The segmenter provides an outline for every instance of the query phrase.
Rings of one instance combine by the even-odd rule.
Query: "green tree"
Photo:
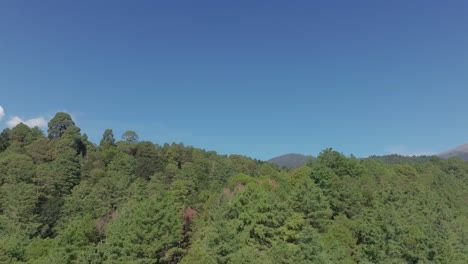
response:
[[[23,123],[21,123],[17,125],[11,130],[11,138],[13,142],[16,142],[21,144],[24,145],[30,142],[31,140],[31,130],[28,126]]]
[[[51,153],[52,149],[49,143],[49,139],[45,138],[38,138],[38,139],[34,141],[29,145],[26,147],[26,151],[29,156],[33,159],[35,164],[39,164],[51,161],[52,159]]]
[[[289,194],[291,205],[295,212],[299,212],[302,213],[304,218],[307,222],[309,224],[323,232],[329,223],[332,216],[333,212],[330,208],[328,197],[325,196],[322,191],[312,180],[309,173],[302,174],[300,170],[292,176]],[[304,167],[306,172],[310,170],[308,167]]]
[[[112,146],[115,146],[115,140],[114,135],[112,131],[112,129],[106,129],[100,142],[100,146],[106,148],[108,148]]]
[[[37,215],[36,214],[36,204],[38,203],[38,199],[37,195],[34,190],[34,185],[29,183],[20,182],[15,184],[5,184],[0,187],[0,200],[1,208],[3,212],[8,218],[17,223],[32,223],[36,222]]]
[[[54,118],[49,121],[48,126],[48,137],[51,139],[57,138],[61,137],[68,128],[75,125],[70,115],[66,113],[62,112],[58,112],[54,117]]]
[[[139,177],[141,177],[145,179],[149,179],[156,171],[158,167],[158,160],[159,162],[158,152],[156,146],[152,143],[147,141],[143,141],[138,143],[137,145],[135,157],[137,166],[136,173]]]
[[[132,201],[126,204],[125,208],[120,213],[116,220],[112,221],[109,225],[106,234],[107,240],[101,245],[100,250],[103,254],[105,263],[173,263],[178,257],[180,250],[177,246],[182,237],[182,216],[173,208],[174,201],[173,197],[167,192],[161,192],[151,196],[146,200],[140,202]]]
[[[128,130],[122,134],[122,140],[123,140],[130,144],[134,144],[138,143],[139,139],[138,134],[137,136],[136,132],[129,130]]]
[[[25,154],[9,153],[0,159],[0,185],[4,183],[9,183],[13,184],[21,182],[31,182],[34,174],[34,164],[31,158]]]
[[[84,217],[73,219],[59,235],[55,238],[51,247],[47,249],[47,256],[43,258],[43,263],[61,263],[70,264],[75,263],[78,257],[91,248],[94,248],[98,238],[97,234],[96,223],[90,216],[84,216]]]

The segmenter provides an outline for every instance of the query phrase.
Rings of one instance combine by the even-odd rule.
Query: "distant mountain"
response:
[[[390,165],[394,165],[406,163],[413,164],[420,164],[428,162],[431,158],[432,156],[423,155],[421,156],[407,156],[395,154],[390,154],[392,155],[386,155],[378,156],[372,155],[374,156],[370,156],[366,159],[378,160],[381,161],[386,164]]]
[[[276,157],[269,160],[268,161],[268,162],[281,166],[294,167],[298,167],[302,166],[306,164],[309,158],[314,158],[311,156],[300,154],[296,154],[290,153],[292,154],[288,154]]]
[[[438,156],[445,159],[453,157],[458,157],[464,160],[468,160],[468,144],[464,144],[453,149],[438,154]]]

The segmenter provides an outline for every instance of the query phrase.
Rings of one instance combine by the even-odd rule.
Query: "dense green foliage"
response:
[[[50,123],[47,137],[42,131],[21,124],[0,134],[0,263],[279,263],[468,263],[468,163],[456,158],[445,160],[434,157],[415,162],[389,164],[378,158],[358,160],[327,148],[305,166],[292,170],[237,155],[226,156],[180,144],[158,145],[140,140],[134,131],[126,131],[119,142],[111,129],[106,130],[99,145],[92,144],[66,113],[59,113]]]

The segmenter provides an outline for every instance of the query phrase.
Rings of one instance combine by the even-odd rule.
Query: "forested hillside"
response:
[[[160,145],[140,140],[135,132],[127,131],[117,140],[111,129],[105,130],[99,145],[92,144],[66,113],[58,113],[49,123],[47,134],[38,129],[21,124],[0,134],[0,263],[246,263],[468,263],[468,163],[457,158],[445,160],[435,157],[419,162],[390,165],[379,159],[358,159],[346,156],[328,148],[306,166],[291,170],[239,155],[227,156],[179,144]]]

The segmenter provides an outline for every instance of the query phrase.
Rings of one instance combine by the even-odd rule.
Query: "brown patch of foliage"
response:
[[[190,207],[189,207],[185,209],[184,216],[184,222],[187,223],[191,223],[191,222],[193,218],[197,213],[197,211]]]
[[[278,182],[274,180],[270,179],[268,179],[269,182],[271,186],[275,187],[274,188],[278,187]]]
[[[233,192],[228,188],[224,188],[223,192],[226,197],[228,200],[232,198],[233,196]]]

